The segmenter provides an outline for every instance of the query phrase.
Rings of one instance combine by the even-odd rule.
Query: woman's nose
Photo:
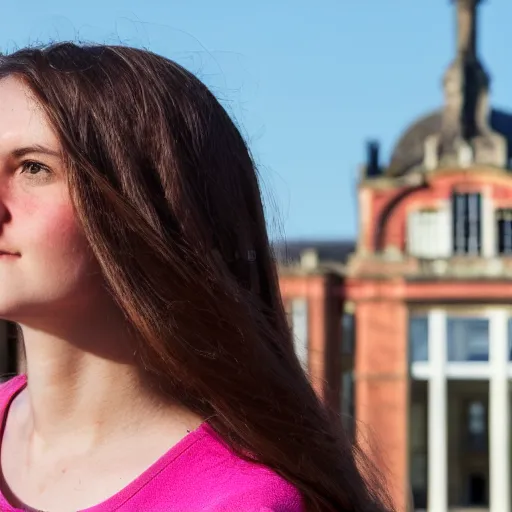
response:
[[[0,225],[5,222],[8,218],[8,209],[4,200],[1,188],[0,189]]]

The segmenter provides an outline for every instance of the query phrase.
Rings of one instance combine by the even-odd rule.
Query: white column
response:
[[[448,471],[447,444],[447,384],[445,367],[447,357],[446,330],[446,315],[444,310],[430,310],[429,317],[429,359],[430,373],[428,395],[428,508],[429,512],[447,512]]]
[[[505,309],[495,309],[489,312],[490,330],[490,343],[489,350],[490,368],[489,399],[490,411],[489,416],[490,468],[490,512],[510,512],[510,491],[509,486],[510,464],[509,435],[509,419],[508,366],[509,352],[507,331],[508,315]]]

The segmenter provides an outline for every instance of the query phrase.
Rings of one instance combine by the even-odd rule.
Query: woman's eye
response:
[[[20,167],[19,176],[23,175],[23,179],[25,182],[29,182],[33,184],[44,184],[51,183],[55,179],[55,175],[52,170],[45,165],[41,163],[34,161],[26,161],[21,163]]]
[[[47,173],[51,172],[45,166],[39,163],[35,162],[25,162],[22,166],[22,173],[24,173],[32,175],[36,175],[42,172]]]

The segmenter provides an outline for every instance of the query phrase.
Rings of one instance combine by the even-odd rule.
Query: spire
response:
[[[444,81],[445,91],[445,104],[443,124],[443,143],[449,146],[455,144],[457,139],[461,139],[465,142],[469,142],[472,138],[488,130],[487,122],[488,110],[487,102],[489,85],[489,78],[478,58],[477,48],[478,5],[481,0],[452,0],[456,5],[457,35],[457,52],[454,60],[446,72]]]
[[[428,141],[430,149],[438,148],[436,161],[441,160],[448,164],[459,164],[463,154],[466,164],[468,153],[472,155],[472,163],[477,163],[504,166],[503,142],[497,134],[493,133],[489,124],[489,77],[478,57],[478,23],[479,5],[483,0],[451,0],[455,4],[456,20],[456,56],[444,75],[445,105],[443,111],[441,132],[435,141]]]
[[[476,53],[477,35],[477,25],[478,5],[481,0],[454,0],[457,4],[456,8],[457,14],[457,51],[458,57],[462,59],[475,60],[477,57]]]

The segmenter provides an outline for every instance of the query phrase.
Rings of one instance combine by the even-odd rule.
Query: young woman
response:
[[[385,511],[385,495],[375,481],[368,479],[370,465],[343,435],[339,421],[332,418],[316,397],[294,354],[269,247],[256,173],[245,143],[225,111],[202,83],[175,63],[145,51],[120,47],[84,47],[61,43],[44,49],[26,49],[0,58],[0,317],[17,323],[23,334],[27,374],[8,381],[0,390],[0,413],[2,420],[0,511],[5,512],[25,510],[66,511],[216,512]]]

